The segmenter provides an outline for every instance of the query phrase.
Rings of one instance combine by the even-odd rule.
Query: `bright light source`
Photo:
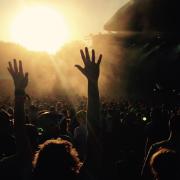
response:
[[[141,118],[144,120],[142,121],[147,121],[147,118],[145,117]]]
[[[69,34],[67,25],[65,21],[65,20],[61,14],[55,10],[47,7],[42,7],[36,6],[34,7],[30,7],[26,8],[14,19],[11,30],[12,34],[12,40],[15,42],[20,44],[24,46],[30,50],[41,51],[46,51],[52,53],[56,52],[62,45],[69,40]]]

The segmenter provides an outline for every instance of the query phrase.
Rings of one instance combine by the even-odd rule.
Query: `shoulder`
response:
[[[161,141],[153,144],[152,147],[153,149],[157,149],[161,148],[166,147],[168,146],[169,142],[168,140],[163,140],[165,141]]]

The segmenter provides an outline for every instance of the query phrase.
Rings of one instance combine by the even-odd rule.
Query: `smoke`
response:
[[[105,25],[105,29],[108,30],[107,34],[101,34],[94,36],[93,45],[96,49],[104,55],[104,60],[102,66],[101,91],[103,94],[115,97],[120,96],[139,96],[144,98],[154,93],[152,91],[157,81],[168,89],[172,89],[172,87],[176,87],[177,90],[179,86],[177,81],[175,81],[179,75],[176,65],[179,64],[178,57],[179,57],[178,53],[173,50],[178,48],[180,37],[178,32],[180,28],[179,17],[179,12],[180,4],[177,0],[173,2],[169,2],[168,0],[136,0],[132,1],[129,1],[126,5],[119,9]]]
[[[83,49],[86,45],[82,42],[71,42],[63,47],[54,55],[50,55],[46,53],[42,52],[31,52],[17,45],[9,44],[5,43],[1,46],[7,50],[0,48],[0,54],[3,59],[1,62],[1,81],[5,80],[9,83],[4,83],[4,93],[12,95],[13,90],[13,86],[12,81],[6,69],[9,60],[16,58],[18,60],[22,60],[24,66],[24,70],[29,73],[29,83],[27,91],[30,96],[37,97],[42,97],[46,96],[51,97],[61,95],[65,95],[71,98],[78,95],[85,96],[87,95],[87,81],[78,69],[73,66],[77,64],[84,66],[80,56],[80,49]],[[99,39],[96,40],[97,36],[93,36],[92,43],[90,49],[94,48],[96,51],[96,57],[103,53],[103,57],[100,69],[101,70],[99,83],[101,95],[105,96],[119,95],[123,88],[120,89],[120,85],[124,80],[122,74],[124,74],[123,65],[124,57],[122,57],[124,53],[125,49],[121,45],[120,47],[109,40],[105,39],[101,37],[100,38],[106,40],[103,42]]]
[[[61,95],[71,96],[80,95],[85,95],[86,93],[86,84],[85,86],[86,81],[84,77],[78,71],[74,66],[76,64],[82,64],[82,62],[80,56],[79,50],[84,47],[81,42],[73,42],[66,45],[54,55],[43,54],[39,56],[36,57],[31,63],[31,69],[28,70],[32,73],[30,86],[29,89],[31,93],[40,96],[47,96],[51,97]],[[30,64],[26,64],[27,66],[28,68],[28,65],[30,69]]]
[[[159,37],[156,32],[167,32],[165,31],[173,32],[178,30],[180,26],[178,12],[179,3],[170,3],[166,0],[162,1],[163,0],[137,0],[133,3],[131,2],[119,10],[105,26],[106,30],[113,31],[104,34],[100,34],[92,36],[92,43],[89,44],[90,48],[95,49],[97,56],[101,53],[103,57],[101,65],[101,70],[99,83],[100,89],[100,94],[103,96],[113,97],[134,95],[138,92],[141,93],[147,91],[151,91],[156,83],[160,84],[169,82],[173,83],[170,80],[179,75],[177,57],[179,57],[175,51],[176,47],[180,40],[174,38],[172,43],[172,37]],[[13,86],[6,69],[7,63],[10,60],[14,58],[21,59],[24,64],[25,70],[29,72],[29,82],[28,91],[31,96],[46,96],[51,97],[58,95],[65,95],[69,97],[87,94],[87,82],[85,78],[73,65],[78,64],[83,65],[80,55],[79,50],[84,48],[85,46],[84,42],[72,42],[62,47],[54,56],[43,52],[31,52],[17,45],[4,43],[0,43],[0,55],[1,59],[0,76],[1,81],[6,80],[3,90],[2,94],[13,92]],[[174,66],[170,63],[174,57]],[[171,66],[171,73],[166,73]]]

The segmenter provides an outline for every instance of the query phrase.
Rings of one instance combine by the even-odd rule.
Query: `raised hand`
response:
[[[26,96],[25,89],[27,87],[28,83],[28,73],[24,73],[23,70],[22,62],[21,61],[17,62],[14,58],[13,64],[13,66],[11,62],[9,62],[9,67],[7,68],[9,72],[13,79],[15,88],[14,117],[14,132],[16,140],[16,149],[17,149],[16,153],[17,167],[23,178],[24,179],[29,179],[32,169],[32,154],[31,145],[24,125],[26,121],[26,116],[24,108],[25,104],[25,100]]]
[[[87,79],[93,82],[94,82],[98,81],[100,69],[100,67],[99,69],[102,57],[102,55],[101,53],[98,59],[96,64],[95,51],[93,48],[92,52],[92,56],[90,57],[89,51],[87,47],[86,47],[84,52],[82,49],[80,51],[81,57],[83,61],[84,65],[84,68],[79,65],[75,65],[75,67],[77,67],[81,72],[81,73],[87,77]]]
[[[101,169],[101,167],[102,157],[101,159],[102,150],[100,141],[101,137],[101,131],[100,126],[101,128],[100,119],[100,102],[99,95],[98,80],[100,72],[100,65],[102,57],[102,55],[99,56],[97,60],[96,59],[94,50],[92,50],[91,57],[88,48],[86,47],[84,51],[81,48],[80,52],[84,66],[84,68],[79,65],[75,65],[80,71],[88,80],[88,91],[87,112],[87,116],[86,118],[87,122],[88,134],[87,140],[88,144],[87,160],[86,160],[89,167],[88,168],[92,170],[91,173],[94,174],[94,177],[98,177],[99,173],[99,169]],[[102,178],[98,178],[96,179],[100,179]]]
[[[11,62],[9,62],[9,65],[8,70],[13,79],[15,87],[15,90],[18,91],[25,91],[26,86],[27,88],[28,82],[28,75],[27,71],[26,73],[24,73],[23,68],[22,61],[19,61],[19,65],[18,65],[16,60],[14,58],[13,62],[13,66]]]

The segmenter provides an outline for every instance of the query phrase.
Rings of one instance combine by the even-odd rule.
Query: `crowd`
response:
[[[61,97],[55,98],[51,97],[42,99],[32,98],[26,93],[29,79],[32,75],[25,72],[21,61],[17,61],[9,62],[8,71],[14,83],[14,102],[10,102],[1,103],[0,114],[0,179],[23,179],[27,180],[32,179],[88,179],[92,180],[101,179],[139,179],[145,180],[149,179],[168,180],[172,179],[176,180],[180,178],[179,168],[180,130],[180,108],[179,104],[154,104],[141,101],[134,101],[121,98],[112,100],[105,98],[100,99],[99,94],[98,81],[100,73],[100,67],[102,55],[97,58],[93,49],[90,54],[87,47],[84,51],[80,50],[81,57],[84,64],[84,68],[78,65],[76,67],[87,79],[88,92],[87,97],[77,97],[74,103],[69,98]]]

